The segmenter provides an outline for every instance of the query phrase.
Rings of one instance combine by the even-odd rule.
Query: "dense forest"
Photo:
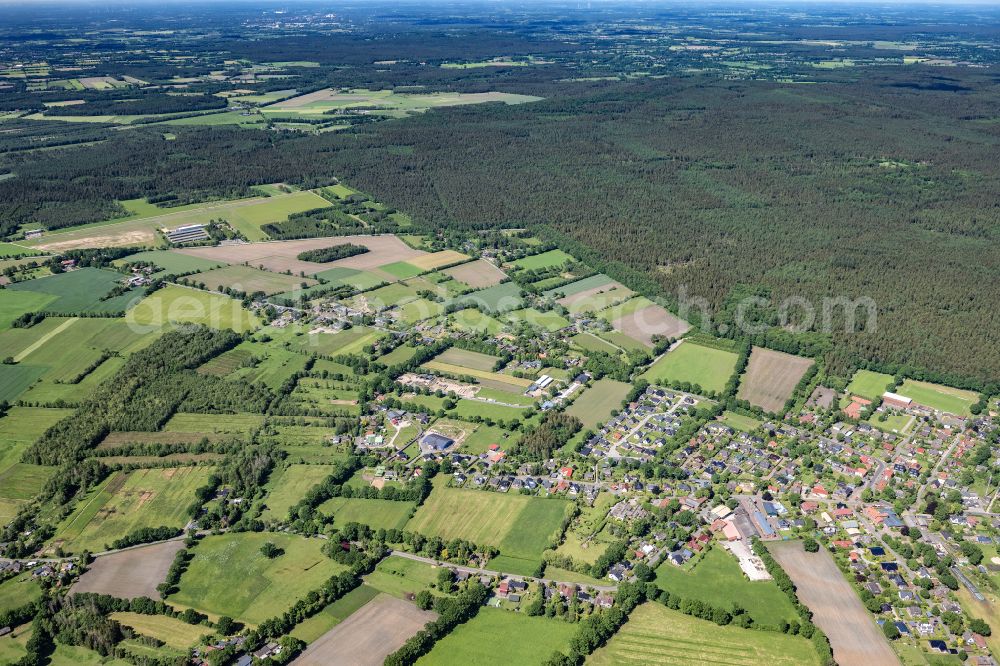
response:
[[[590,93],[510,108],[465,108],[364,128],[331,157],[338,175],[429,224],[486,228],[501,225],[539,227],[593,251],[595,259],[636,269],[655,282],[665,297],[674,298],[682,286],[720,312],[750,288],[775,302],[799,295],[820,307],[822,297],[873,298],[878,308],[877,328],[858,334],[835,333],[830,367],[841,372],[861,358],[911,364],[982,379],[1000,377],[1000,314],[998,310],[1000,257],[1000,177],[995,158],[1000,126],[983,120],[994,117],[1000,87],[992,76],[951,72],[948,76],[886,70],[849,86],[830,84],[798,87],[772,83],[677,79],[597,86]]]

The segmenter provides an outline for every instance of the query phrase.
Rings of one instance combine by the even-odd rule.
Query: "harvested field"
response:
[[[596,311],[625,300],[633,295],[632,291],[618,282],[612,282],[592,287],[558,299],[557,302],[567,308],[571,313],[578,313],[588,311]]]
[[[97,557],[80,579],[72,588],[72,592],[91,592],[129,599],[145,596],[157,600],[159,596],[156,586],[165,580],[167,572],[177,552],[184,547],[183,540],[172,541],[135,548],[108,555]]]
[[[754,346],[747,367],[741,379],[738,396],[767,411],[776,413],[782,410],[786,402],[792,395],[796,385],[812,364],[814,360]]]
[[[769,546],[773,555],[795,584],[799,599],[813,612],[815,624],[826,633],[830,641],[836,661],[843,666],[896,666],[900,663],[885,639],[879,627],[869,616],[856,593],[844,578],[830,555],[822,549],[816,553],[806,553],[799,541],[775,543]]]
[[[498,284],[507,277],[503,271],[490,262],[481,259],[450,268],[442,271],[451,276],[456,280],[477,289],[489,287]]]
[[[224,263],[246,263],[252,266],[279,273],[289,270],[296,276],[301,272],[311,275],[337,267],[365,270],[395,262],[406,261],[425,255],[423,251],[412,249],[395,236],[390,235],[368,236],[346,236],[285,241],[274,241],[226,246],[189,248],[177,250],[182,253]],[[349,243],[366,246],[370,252],[324,264],[298,260],[297,255],[303,251],[324,248]]]
[[[406,261],[422,271],[427,271],[468,259],[470,258],[466,255],[453,250],[445,250],[437,252],[425,254]]]
[[[438,617],[435,613],[421,610],[411,603],[382,593],[310,645],[293,663],[297,666],[324,666],[335,663],[353,666],[380,666],[388,655],[395,651],[427,624]]]
[[[690,329],[690,325],[659,305],[652,304],[612,321],[612,326],[629,337],[648,346],[653,346],[652,336],[657,335],[670,338],[678,338]]]

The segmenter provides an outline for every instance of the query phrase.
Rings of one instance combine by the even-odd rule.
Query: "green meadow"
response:
[[[735,353],[699,345],[688,342],[683,342],[673,350],[662,356],[642,377],[652,383],[688,383],[699,386],[706,391],[721,392],[734,373],[739,356]]]
[[[179,591],[169,597],[168,602],[191,607],[216,615],[227,615],[252,624],[256,624],[282,613],[334,574],[345,568],[320,552],[324,540],[279,533],[253,533],[245,532],[205,537],[194,549],[195,554],[180,582]],[[285,552],[273,560],[266,557],[259,551],[265,542],[271,542]]]

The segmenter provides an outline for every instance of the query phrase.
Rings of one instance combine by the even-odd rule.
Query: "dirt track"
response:
[[[385,594],[381,594],[315,641],[292,663],[296,666],[326,666],[333,664],[340,666],[380,666],[386,657],[400,647],[426,624],[438,617],[434,612],[420,610],[413,604]]]
[[[798,597],[813,613],[814,622],[829,637],[835,659],[840,666],[899,666],[899,661],[885,639],[880,628],[869,615],[858,597],[827,552],[806,553],[799,542],[772,543],[769,548],[776,559],[796,585]]]
[[[127,550],[96,558],[89,568],[72,588],[72,592],[91,592],[129,599],[143,596],[158,600],[157,585],[163,582],[176,554],[185,545],[181,539]]]

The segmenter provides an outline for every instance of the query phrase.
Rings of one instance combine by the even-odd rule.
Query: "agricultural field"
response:
[[[346,619],[381,593],[378,590],[366,584],[362,584],[336,601],[328,605],[318,613],[300,623],[290,632],[292,636],[308,643],[312,643],[335,626]]]
[[[21,659],[27,655],[27,642],[31,636],[32,628],[30,624],[24,624],[19,627],[13,628],[12,632],[5,636],[0,638],[0,662],[7,664],[11,664],[18,663]]]
[[[0,242],[0,258],[7,258],[16,257],[37,255],[38,251],[32,248],[13,243]]]
[[[716,543],[689,572],[666,561],[656,569],[656,586],[687,599],[696,599],[715,606],[728,609],[737,604],[748,612],[756,624],[778,629],[783,621],[789,622],[798,621],[797,613],[788,598],[773,581],[748,581],[735,558]]]
[[[46,483],[56,472],[55,468],[19,462],[8,465],[0,474],[0,519],[7,521],[13,518],[20,506],[29,501],[43,489]],[[10,459],[6,454],[4,459]]]
[[[398,556],[392,555],[379,562],[374,571],[366,577],[366,583],[384,593],[403,599],[409,598],[418,592],[437,583],[437,568],[426,563]]]
[[[385,335],[381,331],[363,326],[355,326],[349,329],[340,331],[336,333],[314,332],[294,338],[292,342],[292,348],[304,353],[316,353],[329,356],[354,354],[361,353],[365,347],[374,343]]]
[[[116,472],[79,502],[75,509],[59,526],[52,542],[62,546],[65,551],[77,553],[83,550],[98,552],[117,539],[125,536],[140,528],[166,526],[181,529],[188,521],[187,509],[198,487],[205,485],[211,472],[211,467],[192,467],[140,469],[129,472]]]
[[[527,308],[506,313],[502,318],[513,323],[525,323],[529,325],[541,328],[550,332],[558,331],[570,325],[569,321],[554,311],[542,311],[532,308]]]
[[[595,666],[658,664],[680,666],[695,663],[717,663],[735,666],[755,666],[762,663],[777,666],[819,666],[820,661],[810,642],[804,638],[771,632],[743,629],[733,626],[718,626],[713,623],[686,615],[652,602],[648,602],[634,609],[625,625],[605,645],[593,653],[586,663]]]
[[[362,291],[369,290],[385,281],[382,277],[373,273],[346,267],[337,267],[315,273],[315,278],[326,280],[328,285],[320,285],[324,287],[331,285],[336,286],[343,285],[347,285]]]
[[[584,351],[596,351],[611,354],[619,354],[622,350],[611,342],[603,339],[589,332],[581,332],[571,338],[571,342]]]
[[[395,93],[391,90],[343,89],[328,88],[288,99],[262,108],[263,113],[285,116],[296,114],[307,116],[320,115],[332,110],[373,107],[379,111],[394,117],[426,111],[433,108],[495,102],[514,104],[536,101],[541,98],[531,96],[497,92],[467,93],[448,92],[415,94]]]
[[[625,301],[634,295],[633,291],[603,275],[598,275],[549,290],[546,294],[558,295],[557,302],[573,314],[580,314],[588,312],[596,312]]]
[[[603,378],[593,383],[591,387],[586,389],[577,397],[565,412],[570,415],[579,418],[583,424],[584,428],[592,428],[608,419],[612,411],[620,408],[622,402],[627,396],[631,388],[630,384],[607,378]]]
[[[4,474],[10,466],[19,463],[22,453],[31,444],[50,426],[73,413],[73,410],[64,408],[43,408],[14,406],[9,409],[4,416],[0,418],[0,474]]]
[[[480,289],[495,286],[507,278],[506,274],[494,264],[482,259],[473,261],[442,270],[444,273],[452,277],[457,281],[476,289]]]
[[[212,270],[188,276],[188,280],[214,291],[218,291],[226,288],[249,294],[260,292],[269,295],[312,286],[317,284],[316,280],[266,271],[251,267],[235,265]]]
[[[163,431],[169,433],[192,433],[202,436],[215,434],[222,435],[246,435],[252,430],[261,426],[264,420],[264,416],[259,414],[210,414],[176,413],[164,426]]]
[[[459,304],[465,307],[473,307],[482,309],[488,312],[503,312],[520,308],[524,302],[520,288],[514,282],[506,282],[455,298],[450,302]]]
[[[293,275],[327,275],[329,271],[346,268],[361,271],[375,269],[386,264],[410,260],[423,256],[425,252],[408,247],[394,235],[366,235],[362,236],[345,236],[206,247],[183,248],[176,251],[187,255],[230,264],[244,264],[277,273],[291,271]],[[297,258],[299,254],[308,250],[319,249],[349,243],[367,247],[369,252],[326,263],[304,261]],[[380,280],[389,280],[390,276],[377,273]]]
[[[273,345],[262,345],[255,343],[244,343],[232,351],[245,351],[253,355],[252,357],[256,362],[252,365],[243,365],[232,370],[226,374],[228,379],[240,379],[254,383],[261,383],[273,389],[278,389],[289,378],[294,374],[304,369],[307,359],[303,354],[288,351]],[[222,359],[219,363],[232,362],[231,358],[225,358],[228,352],[213,360],[208,363]]]
[[[814,362],[813,360],[759,347],[754,347],[745,371],[741,379],[737,396],[769,412],[778,413],[783,409],[786,402],[792,395],[798,382]]]
[[[844,578],[830,554],[822,548],[816,553],[807,553],[798,540],[769,544],[769,550],[795,584],[798,598],[813,612],[813,621],[829,638],[837,663],[863,663],[875,666],[895,666],[898,661],[880,629],[869,615],[852,587]]]
[[[410,324],[437,317],[443,313],[445,308],[443,304],[422,298],[419,298],[401,305],[396,311],[399,321]]]
[[[27,312],[36,312],[44,310],[46,305],[56,299],[54,295],[45,293],[25,290],[20,291],[14,290],[5,290],[3,299],[0,299],[0,331],[8,329],[16,318]]]
[[[104,300],[105,296],[120,284],[125,276],[113,271],[86,267],[75,270],[8,285],[7,289],[14,291],[29,291],[54,297],[42,306],[46,312],[73,314],[85,312],[105,313],[124,312],[134,300],[138,300],[142,293],[142,289],[134,289],[120,295]]]
[[[170,229],[191,224],[204,224],[217,219],[224,219],[251,240],[263,240],[267,236],[259,229],[263,224],[286,220],[290,214],[330,206],[328,201],[311,192],[305,191],[280,196],[195,204],[174,208],[161,208],[141,202],[123,202],[136,213],[125,218],[44,233],[43,237],[24,243],[34,248],[53,251],[83,248],[136,246],[153,247],[163,244],[156,232],[164,227]]]
[[[567,652],[570,640],[576,629],[575,625],[555,618],[531,617],[521,613],[487,607],[481,609],[473,619],[460,625],[453,631],[435,644],[433,650],[415,663],[424,666],[463,666],[474,664],[505,666],[509,664],[527,665],[544,663],[554,651]]]
[[[135,548],[97,557],[89,566],[72,589],[73,592],[91,592],[129,599],[141,597],[160,598],[156,587],[166,579],[167,573],[178,551],[184,547],[183,540],[174,540]]]
[[[979,400],[979,395],[974,392],[916,380],[908,379],[896,389],[896,393],[910,398],[916,403],[935,410],[962,416],[967,416],[971,415],[970,407]]]
[[[367,525],[376,530],[381,529],[402,529],[411,516],[415,503],[409,502],[375,499],[351,498],[336,497],[329,500],[320,505],[316,510],[321,514],[333,516],[335,526],[340,527],[348,523],[354,522]]]
[[[435,361],[446,364],[487,372],[492,371],[499,359],[498,357],[478,352],[462,349],[455,347],[451,347],[433,359]]]
[[[732,352],[703,346],[685,341],[661,357],[641,376],[652,384],[663,383],[686,383],[699,386],[705,391],[721,393],[734,373],[740,356]]]
[[[503,555],[523,562],[520,573],[529,573],[540,559],[542,551],[556,542],[563,518],[569,506],[568,501],[557,499],[542,499],[518,495],[509,495],[446,487],[437,479],[434,490],[407,525],[406,529],[428,535],[436,535],[444,539],[463,538],[473,542],[496,546]]]
[[[292,464],[280,470],[275,470],[271,474],[266,487],[267,494],[265,498],[266,507],[260,516],[264,520],[285,520],[290,508],[300,501],[308,492],[311,488],[323,481],[329,475],[333,468],[329,465],[312,465]]]
[[[167,616],[159,615],[146,615],[129,612],[117,612],[110,615],[111,619],[131,628],[137,633],[161,641],[171,648],[182,650],[187,650],[197,645],[200,638],[206,634],[206,628],[202,626],[189,624],[181,620]]]
[[[321,553],[322,540],[277,533],[236,533],[205,537],[194,549],[195,555],[180,582],[179,591],[169,597],[168,602],[191,607],[215,615],[226,615],[254,624],[281,613],[333,575],[342,571],[343,567]],[[278,557],[270,560],[259,551],[265,542],[271,542],[285,551]]]
[[[411,359],[416,354],[417,350],[415,347],[408,345],[401,345],[390,352],[376,359],[380,363],[389,367],[405,363]]]
[[[651,347],[654,343],[654,337],[658,336],[664,338],[678,338],[690,329],[690,325],[661,306],[655,304],[651,304],[624,314],[620,317],[610,321],[613,327],[625,335],[643,344]]]
[[[543,298],[551,298],[560,299],[573,296],[582,293],[589,293],[596,289],[603,289],[608,291],[625,287],[609,276],[602,274],[597,274],[556,287],[545,289],[542,293]],[[543,281],[532,284],[537,288],[543,288]],[[555,278],[548,278],[545,280],[564,280],[557,275]]]
[[[435,613],[421,610],[411,603],[383,594],[368,602],[357,611],[312,643],[296,660],[296,666],[326,666],[333,663],[341,663],[362,666],[378,666],[390,654],[399,648],[425,625],[437,617]]]
[[[857,395],[872,400],[881,397],[894,380],[891,375],[861,369],[856,372],[846,390],[847,395]]]
[[[169,325],[192,324],[202,324],[217,328],[230,328],[238,332],[243,332],[260,327],[260,322],[256,315],[243,308],[241,302],[223,295],[172,285],[168,285],[142,300],[126,313],[125,321],[143,330],[152,331]]]
[[[354,307],[363,310],[368,309],[378,311],[405,303],[420,298],[417,293],[418,290],[402,282],[395,282],[371,291],[360,294],[352,298],[350,302]]]
[[[557,267],[561,266],[569,262],[574,262],[575,260],[572,256],[559,249],[554,249],[538,254],[526,256],[511,263],[518,269],[527,270],[534,270]]]
[[[225,262],[211,260],[188,255],[172,250],[151,250],[133,254],[112,263],[117,266],[140,262],[153,264],[163,270],[168,275],[206,271],[225,266]]]
[[[436,252],[425,254],[415,257],[407,262],[417,268],[422,273],[461,262],[467,261],[471,258],[469,256],[453,250],[444,250]]]

